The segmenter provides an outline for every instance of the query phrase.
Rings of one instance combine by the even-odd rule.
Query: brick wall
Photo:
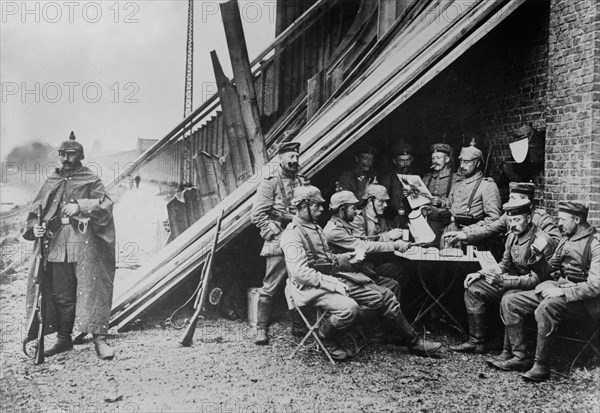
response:
[[[590,204],[589,222],[600,227],[600,5],[597,0],[551,0],[548,71],[549,78],[548,93],[545,188],[548,205],[553,208],[559,200],[579,200]]]

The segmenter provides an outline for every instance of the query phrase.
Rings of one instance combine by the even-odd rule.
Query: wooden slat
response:
[[[378,8],[378,25],[377,38],[380,39],[390,30],[394,23],[396,19],[397,9],[397,0],[378,0],[379,5]]]
[[[324,72],[325,71],[321,70],[310,79],[308,80],[307,91],[307,107],[306,114],[307,120],[310,120],[318,111],[324,101],[323,96],[324,90]]]
[[[240,105],[246,136],[251,152],[251,157],[253,164],[253,170],[268,162],[268,156],[262,132],[260,117],[257,104],[251,68],[246,47],[246,43],[240,16],[237,0],[231,0],[220,4],[223,21],[230,57],[240,101]]]

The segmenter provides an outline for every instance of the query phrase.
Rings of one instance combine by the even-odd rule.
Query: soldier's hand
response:
[[[441,207],[442,203],[442,202],[441,198],[437,196],[433,196],[431,199],[431,204],[436,207]]]
[[[485,278],[487,282],[491,285],[498,287],[502,287],[503,283],[503,279],[501,275],[500,274],[490,273],[485,273]]]
[[[347,253],[348,260],[350,264],[357,264],[363,261],[365,257],[364,253],[350,252]]]
[[[62,209],[62,213],[67,216],[70,217],[79,213],[80,211],[79,205],[76,203],[67,203]]]
[[[425,217],[426,217],[431,214],[432,210],[432,206],[430,205],[423,205],[421,208],[421,214]]]
[[[541,293],[543,297],[544,298],[553,298],[563,296],[565,295],[563,289],[559,287],[553,287],[545,289]]]
[[[449,231],[441,235],[443,236],[441,237],[445,238],[448,243],[453,244],[458,241],[467,241],[467,235],[465,232],[461,231]]]
[[[46,224],[44,223],[41,224],[43,225],[34,225],[33,229],[33,233],[36,238],[40,238],[44,236],[46,231]]]
[[[410,247],[410,243],[406,241],[401,240],[397,240],[394,242],[394,246],[397,251],[403,252],[407,251]]]
[[[397,240],[401,238],[403,233],[401,229],[395,228],[389,231],[388,232],[389,239],[393,241]]]
[[[464,287],[465,289],[469,287],[473,282],[481,278],[482,276],[482,274],[477,272],[475,273],[471,273],[467,275],[464,281]]]

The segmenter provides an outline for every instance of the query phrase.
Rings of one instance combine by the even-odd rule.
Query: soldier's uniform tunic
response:
[[[286,279],[286,271],[284,257],[279,245],[281,234],[286,225],[290,222],[296,211],[290,203],[296,188],[303,184],[302,175],[291,176],[279,165],[272,175],[261,181],[257,189],[251,214],[251,221],[259,228],[261,236],[265,241],[260,255],[266,257],[266,274],[263,281],[261,295],[272,297]]]
[[[354,234],[354,228],[351,223],[346,222],[340,218],[334,215],[326,225],[324,229],[326,240],[333,253],[341,253],[355,250],[357,248],[361,248],[365,250],[366,254],[389,253],[395,250],[394,242],[390,241],[374,241],[359,239]],[[390,278],[375,274],[368,274],[377,285],[388,288],[398,297],[400,290],[398,282]]]
[[[353,192],[358,199],[361,199],[365,191],[366,187],[374,181],[376,175],[374,171],[370,171],[369,173],[365,174],[355,168],[356,169],[348,170],[344,171],[338,179],[338,183],[341,189],[346,190]]]
[[[449,165],[447,165],[440,171],[427,173],[423,178],[424,183],[429,191],[432,195],[441,199],[441,205],[446,205],[455,177]],[[436,235],[433,245],[439,245],[439,239],[443,230],[450,222],[451,214],[446,210],[440,210],[438,214],[431,214],[428,218],[428,223]]]

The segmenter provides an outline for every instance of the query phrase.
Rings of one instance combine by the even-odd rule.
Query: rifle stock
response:
[[[205,303],[208,291],[208,285],[212,272],[213,259],[218,241],[221,225],[224,213],[223,209],[216,223],[216,230],[211,250],[207,258],[205,265],[206,270],[203,270],[204,275],[200,282],[202,283],[202,287],[198,293],[200,297],[198,304],[190,323],[180,341],[180,344],[185,347],[190,347],[192,343],[196,327],[196,324],[199,318]]]

